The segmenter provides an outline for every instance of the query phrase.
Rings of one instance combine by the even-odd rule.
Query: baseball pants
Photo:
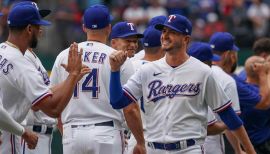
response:
[[[152,148],[147,146],[146,148],[147,150],[147,154],[204,154],[204,150],[203,145],[195,145],[191,146],[185,149],[181,150],[173,150],[169,151],[165,150],[155,149]]]
[[[124,140],[123,136],[122,131],[113,127],[109,126],[100,126],[90,125],[88,126],[84,125],[80,125],[73,129],[71,124],[65,124],[63,128],[63,150],[64,154],[116,154],[120,154],[124,153]]]
[[[220,135],[208,136],[207,135],[204,146],[205,150],[205,154],[225,154],[225,146],[223,136],[223,134],[218,134]]]
[[[28,149],[27,143],[26,145],[25,141],[23,141],[23,149],[22,147],[23,154],[51,154],[51,149],[52,135],[37,133],[38,135],[38,142],[36,148],[33,150]]]
[[[0,146],[0,154],[21,154],[22,150],[21,142],[21,137],[19,136],[17,136],[5,131],[2,131],[1,140],[2,138],[2,144]]]

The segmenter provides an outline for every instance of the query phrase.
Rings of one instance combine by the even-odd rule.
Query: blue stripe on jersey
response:
[[[49,92],[46,92],[40,96],[33,101],[32,104],[33,105],[38,102],[44,98],[48,96],[49,96],[53,95]]]
[[[208,126],[210,126],[214,124],[216,121],[217,123],[217,119],[215,119],[213,120],[209,122],[208,121]]]
[[[213,112],[217,112],[215,113],[220,112],[230,106],[231,106],[232,103],[231,100],[221,106],[213,110]]]

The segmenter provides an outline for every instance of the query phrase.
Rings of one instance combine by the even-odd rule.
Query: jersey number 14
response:
[[[98,81],[98,71],[100,70],[96,69],[92,69],[90,73],[87,76],[84,81],[83,81],[81,86],[82,92],[92,92],[92,97],[93,99],[97,99],[98,97],[99,90]],[[78,82],[74,90],[74,98],[78,98],[79,96],[79,92],[80,86],[79,82]]]

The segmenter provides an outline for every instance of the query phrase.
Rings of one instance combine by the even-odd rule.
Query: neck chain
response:
[[[20,50],[19,47],[8,41],[5,42],[5,43],[19,50]]]

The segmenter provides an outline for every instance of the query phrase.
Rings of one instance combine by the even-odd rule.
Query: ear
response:
[[[27,33],[30,33],[28,34],[32,33],[33,29],[33,28],[29,23],[26,28]]]
[[[188,46],[189,42],[190,44],[191,39],[190,35],[186,35],[184,39],[185,43],[186,41],[186,46]]]
[[[117,41],[116,39],[111,39],[110,44],[111,42],[111,47],[115,49],[116,49]]]

